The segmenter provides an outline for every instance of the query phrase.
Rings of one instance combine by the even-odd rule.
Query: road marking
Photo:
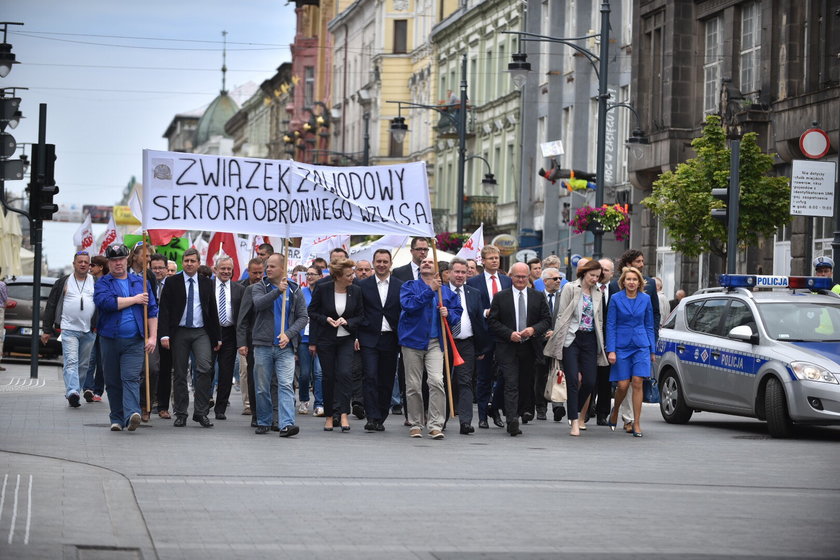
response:
[[[17,526],[18,508],[20,495],[21,475],[17,474],[15,483],[14,496],[11,509],[11,518],[8,537],[7,540],[8,544],[12,544],[14,539],[14,534]],[[32,501],[33,475],[29,475],[28,486],[26,490],[26,497],[27,501],[25,527],[23,539],[23,545],[29,545],[32,511]],[[5,474],[3,478],[2,490],[0,490],[0,518],[2,518],[9,478],[9,474]]]
[[[33,477],[30,473],[29,480],[29,484],[27,502],[27,515],[25,532],[24,539],[24,546],[29,544],[30,531],[32,508],[32,497]]]
[[[16,481],[14,499],[13,505],[12,514],[8,539],[8,544],[12,544],[15,527],[16,524],[17,514],[18,496],[20,484],[20,476],[18,473]]]
[[[5,499],[6,489],[8,478],[8,474],[6,474],[3,481],[2,492],[0,492],[0,521],[2,518],[2,516]]]

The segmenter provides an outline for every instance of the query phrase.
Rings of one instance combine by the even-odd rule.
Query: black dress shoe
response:
[[[226,420],[226,415],[223,413],[215,413],[215,419],[218,420]]]
[[[516,419],[507,424],[507,431],[512,437],[523,434],[519,427],[519,423]]]
[[[486,419],[484,420],[479,420],[478,425],[479,428],[484,429],[489,429],[489,424],[487,420]]]
[[[279,430],[279,437],[290,437],[295,435],[299,433],[299,427],[295,425],[286,426]]]
[[[269,427],[267,426],[257,426],[255,430],[255,434],[261,435],[265,434],[269,432]]]
[[[465,435],[469,435],[473,433],[474,429],[471,425],[466,423],[462,423],[460,426],[460,434]]]
[[[553,418],[555,422],[559,422],[562,420],[566,413],[565,407],[563,406],[558,406],[553,409]]]
[[[364,430],[367,432],[375,432],[377,423],[374,421],[368,421],[364,426]]]
[[[544,410],[538,410],[536,415],[536,419],[545,421],[547,418],[546,411]]]
[[[378,432],[383,432],[385,431],[384,424],[382,421],[380,421],[376,423],[375,430]]]
[[[358,418],[356,419],[362,420],[366,418],[366,415],[364,407],[361,403],[356,402],[352,404],[352,413]]]
[[[533,413],[529,412],[524,412],[522,415],[522,420],[523,424],[527,424],[528,422],[532,421],[534,417]]]
[[[174,422],[173,426],[176,427],[185,427],[187,422],[187,420],[185,416],[177,416]]]
[[[213,427],[214,424],[211,422],[207,416],[197,416],[193,415],[193,421],[199,423],[202,427],[207,428]]]
[[[490,413],[490,414],[493,420],[493,423],[498,427],[505,427],[505,423],[502,421],[500,412],[497,410]]]
[[[608,416],[599,414],[598,416],[597,414],[597,425],[600,426],[607,426],[608,424],[607,417]]]

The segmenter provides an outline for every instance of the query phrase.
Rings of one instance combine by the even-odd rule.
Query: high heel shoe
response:
[[[607,424],[610,429],[610,430],[614,432],[616,428],[618,419],[616,417],[616,422],[614,423],[609,421],[611,420],[608,419],[612,418],[612,410],[607,420]]]
[[[639,438],[643,437],[643,433],[642,432],[638,432],[634,431],[632,433],[633,437],[639,437]]]
[[[323,430],[329,432],[333,431],[333,427],[328,427],[326,426],[322,429],[325,429]]]
[[[351,430],[351,426],[349,425],[343,425],[340,427],[342,433],[348,432]]]

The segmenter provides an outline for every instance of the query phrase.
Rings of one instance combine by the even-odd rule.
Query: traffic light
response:
[[[54,166],[56,158],[54,144],[45,144],[45,160],[41,168],[39,146],[34,146],[32,157],[32,178],[29,189],[30,199],[30,215],[33,220],[51,220],[54,213],[58,211],[58,206],[54,202],[53,198],[59,191],[59,187],[55,185]],[[40,175],[43,168],[43,176]]]
[[[723,203],[723,207],[716,207],[711,209],[711,216],[722,224],[725,228],[728,227],[729,187],[724,188],[713,188],[711,192],[712,198]],[[727,179],[727,184],[729,183],[729,179]]]

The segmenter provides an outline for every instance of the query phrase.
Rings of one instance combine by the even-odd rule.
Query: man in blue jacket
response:
[[[405,282],[400,289],[400,300],[402,311],[398,326],[398,336],[405,368],[407,412],[410,429],[410,437],[417,438],[422,437],[422,429],[425,424],[432,439],[444,439],[443,428],[446,410],[443,374],[443,337],[447,336],[442,330],[441,317],[448,318],[450,325],[460,323],[461,309],[449,287],[441,287],[441,280],[435,269],[434,260],[428,256],[420,264],[420,279]],[[428,418],[425,422],[422,392],[424,368],[427,375],[429,394]],[[443,294],[443,305],[439,305],[438,292]]]
[[[120,431],[125,427],[130,431],[135,431],[141,422],[140,405],[140,381],[143,369],[144,353],[152,353],[156,347],[158,305],[153,294],[143,290],[143,277],[128,273],[127,262],[129,251],[123,244],[116,244],[107,248],[106,256],[109,260],[110,273],[104,276],[94,286],[94,300],[99,315],[98,328],[106,388],[110,409],[111,431]],[[148,333],[144,328],[143,306],[148,306]]]

